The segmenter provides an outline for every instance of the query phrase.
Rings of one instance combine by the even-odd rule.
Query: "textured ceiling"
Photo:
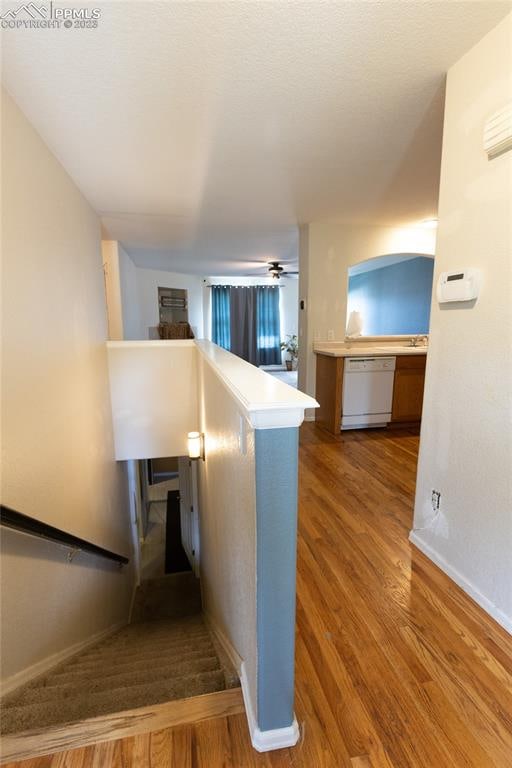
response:
[[[100,215],[108,235],[120,239],[137,262],[184,271],[233,273],[233,262],[274,257],[289,261],[296,257],[296,224],[329,217],[394,224],[418,221],[436,214],[442,123],[444,77],[447,69],[512,8],[506,2],[299,2],[91,2],[103,10],[98,29],[10,30],[3,34],[3,77],[6,87]]]

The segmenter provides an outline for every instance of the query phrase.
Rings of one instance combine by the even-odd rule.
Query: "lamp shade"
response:
[[[194,431],[188,433],[188,452],[189,458],[194,460],[202,458],[202,436],[200,432]]]

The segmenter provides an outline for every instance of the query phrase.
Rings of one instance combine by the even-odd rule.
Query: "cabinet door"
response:
[[[421,420],[425,374],[425,355],[415,357],[397,357],[394,383],[392,413],[392,422],[413,422]]]
[[[316,354],[316,398],[320,406],[315,412],[315,422],[333,434],[338,434],[341,429],[342,405],[342,394],[344,361],[342,357],[337,357],[320,354]]]

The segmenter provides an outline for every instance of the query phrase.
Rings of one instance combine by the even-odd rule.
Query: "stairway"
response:
[[[70,723],[105,714],[113,713],[238,687],[238,678],[222,651],[215,643],[202,619],[199,583],[191,573],[180,573],[143,583],[137,591],[131,624],[7,696],[2,702],[1,734],[8,734]]]

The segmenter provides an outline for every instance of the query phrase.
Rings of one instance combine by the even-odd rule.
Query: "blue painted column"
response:
[[[298,427],[255,430],[256,491],[257,545],[257,639],[258,657],[257,680],[258,728],[263,731],[289,727],[293,724],[295,629],[298,459]]]

